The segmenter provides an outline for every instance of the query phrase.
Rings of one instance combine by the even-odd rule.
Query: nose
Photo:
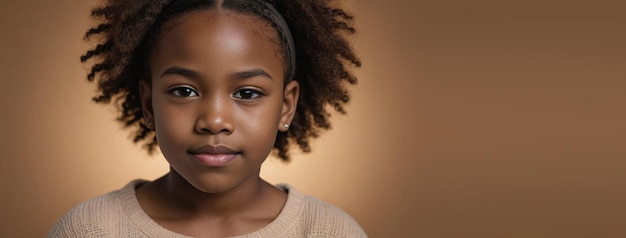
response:
[[[223,97],[214,97],[212,98],[206,98],[202,100],[199,106],[199,112],[194,127],[195,131],[200,134],[231,134],[234,130],[233,115],[233,106],[231,105],[231,101]]]

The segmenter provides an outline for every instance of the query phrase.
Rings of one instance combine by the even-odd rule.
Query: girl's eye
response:
[[[198,95],[198,93],[193,89],[189,87],[177,87],[169,90],[168,92],[178,97],[197,97]]]
[[[236,98],[241,99],[249,100],[250,99],[255,99],[261,96],[262,96],[260,92],[256,90],[252,89],[242,89],[236,92],[235,92],[233,96]]]

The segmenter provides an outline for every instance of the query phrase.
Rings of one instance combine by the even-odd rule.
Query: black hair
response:
[[[99,21],[96,26],[88,30],[85,35],[86,41],[98,35],[97,45],[80,57],[83,63],[91,59],[95,60],[87,77],[88,81],[98,81],[98,94],[92,99],[98,103],[112,103],[119,108],[118,120],[126,127],[134,129],[133,142],[145,141],[144,147],[151,153],[157,144],[154,132],[144,124],[139,93],[139,80],[149,79],[146,60],[152,46],[162,26],[176,16],[190,12],[214,8],[220,8],[244,14],[257,16],[269,23],[279,35],[281,54],[285,59],[286,71],[289,67],[289,38],[292,38],[295,51],[295,70],[293,78],[301,85],[296,114],[288,131],[278,133],[274,146],[279,157],[285,161],[289,160],[289,145],[295,142],[303,152],[310,152],[310,140],[319,136],[320,132],[331,128],[330,118],[332,110],[344,114],[344,106],[351,100],[346,86],[356,84],[357,78],[349,71],[349,67],[360,67],[361,63],[347,40],[346,36],[355,32],[352,21],[353,17],[340,8],[333,6],[334,2],[330,0],[225,0],[221,1],[209,0],[106,0],[102,6],[93,9],[91,15]],[[281,23],[260,1],[270,4],[282,17],[287,24],[287,32]]]

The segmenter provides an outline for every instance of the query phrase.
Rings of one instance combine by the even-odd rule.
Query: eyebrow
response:
[[[248,70],[235,73],[232,77],[234,79],[241,79],[241,80],[260,76],[264,77],[273,81],[273,79],[270,74],[265,71],[261,69],[251,69],[253,70]],[[172,74],[175,75],[180,75],[189,78],[193,78],[197,79],[202,76],[197,72],[192,70],[174,66],[176,67],[167,68],[160,76],[161,77]]]
[[[235,79],[246,79],[255,77],[262,76],[268,79],[273,80],[273,78],[265,71],[261,69],[251,69],[253,70],[248,70],[240,72],[235,73],[233,77]]]
[[[200,74],[197,72],[192,70],[179,67],[171,67],[164,71],[160,76],[161,77],[172,74],[175,75],[180,75],[189,78],[193,78],[197,79],[200,78]]]

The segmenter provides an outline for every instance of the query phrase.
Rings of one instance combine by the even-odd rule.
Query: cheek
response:
[[[277,125],[279,124],[282,105],[282,100],[277,100],[275,99],[262,106],[251,108],[241,108],[242,113],[237,118],[237,127],[248,137],[258,138],[256,140],[262,139],[267,140],[267,144],[271,144],[273,145],[275,137],[278,131]]]
[[[179,141],[180,139],[185,137],[185,133],[189,133],[193,128],[192,114],[188,112],[183,111],[182,108],[176,107],[163,102],[156,98],[153,105],[155,123],[157,140],[161,147],[169,145],[173,142]]]
[[[253,130],[267,132],[275,132],[277,128],[276,125],[279,119],[279,114],[275,108],[271,107],[272,108],[257,108],[250,110],[242,109],[242,111],[247,111],[239,114],[242,116],[237,116],[237,126],[241,128],[246,128],[246,130]]]

